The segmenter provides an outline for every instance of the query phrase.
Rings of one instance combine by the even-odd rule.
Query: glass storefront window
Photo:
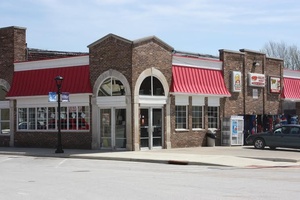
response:
[[[53,107],[39,107],[35,108],[18,108],[18,130],[57,130],[57,108]],[[61,107],[61,130],[88,130],[90,122],[90,114],[88,106],[74,106],[70,107]]]

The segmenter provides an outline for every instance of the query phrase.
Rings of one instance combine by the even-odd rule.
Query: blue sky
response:
[[[19,26],[27,28],[27,39],[28,47],[51,50],[73,51],[88,52],[88,45],[110,33],[132,40],[154,35],[162,40],[177,50],[205,54],[218,55],[218,49],[238,50],[243,48],[258,51],[269,41],[282,42],[300,47],[300,1],[296,0],[191,0],[73,0],[0,0],[0,27]]]

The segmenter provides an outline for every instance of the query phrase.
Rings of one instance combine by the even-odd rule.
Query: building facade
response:
[[[221,145],[223,119],[232,116],[243,116],[245,130],[250,131],[254,128],[256,133],[261,125],[263,130],[271,127],[268,119],[288,111],[287,100],[282,89],[288,75],[284,75],[282,59],[270,58],[261,53],[245,49],[238,51],[220,50],[220,57],[209,56],[178,51],[155,36],[148,37],[132,41],[113,34],[109,34],[89,45],[89,53],[66,53],[43,51],[39,50],[31,51],[26,47],[26,29],[18,27],[8,27],[0,29],[0,71],[0,82],[2,89],[0,106],[1,116],[0,146],[33,147],[41,147],[54,148],[57,143],[58,116],[57,103],[50,100],[52,94],[57,90],[54,79],[58,75],[63,77],[62,92],[66,99],[62,100],[61,118],[62,143],[64,148],[123,150],[144,150],[160,148],[177,148],[201,146],[206,146],[206,135],[209,130],[217,131],[216,145]],[[289,112],[297,113],[297,106],[295,102]]]

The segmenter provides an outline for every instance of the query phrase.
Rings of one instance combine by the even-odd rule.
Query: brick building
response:
[[[24,28],[16,27],[0,28],[0,83],[4,92],[1,96],[1,123],[0,146],[40,147],[55,148],[57,141],[57,105],[49,100],[49,92],[56,92],[56,87],[54,78],[59,75],[63,77],[62,91],[68,93],[69,101],[62,102],[61,118],[62,140],[64,148],[100,149],[122,149],[133,150],[163,148],[175,148],[201,146],[206,146],[206,134],[209,129],[218,130],[217,145],[221,145],[223,118],[239,115],[244,117],[244,127],[249,130],[254,127],[248,127],[255,117],[255,130],[261,125],[267,128],[266,122],[268,118],[278,115],[285,111],[283,104],[283,99],[287,99],[281,90],[284,77],[283,61],[279,59],[269,58],[264,54],[244,49],[239,51],[220,50],[220,57],[196,54],[178,51],[158,38],[153,36],[131,41],[113,34],[109,34],[88,46],[89,53],[47,51],[26,48],[26,32]],[[294,112],[296,105],[289,112]]]

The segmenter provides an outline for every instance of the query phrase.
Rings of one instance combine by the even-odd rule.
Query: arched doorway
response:
[[[135,107],[135,115],[134,119],[135,129],[135,148],[144,149],[167,148],[169,143],[170,138],[169,133],[170,126],[169,119],[169,112],[170,110],[168,100],[168,95],[169,87],[165,78],[163,74],[158,70],[154,68],[150,68],[141,73],[137,81],[135,89],[136,101],[134,105]]]
[[[126,79],[122,74],[114,70],[110,70],[100,75],[96,82],[94,89],[95,98],[94,105],[92,105],[93,119],[93,149],[131,149],[131,130],[130,121],[131,123],[130,114],[131,114],[130,107],[130,90],[129,85]]]

